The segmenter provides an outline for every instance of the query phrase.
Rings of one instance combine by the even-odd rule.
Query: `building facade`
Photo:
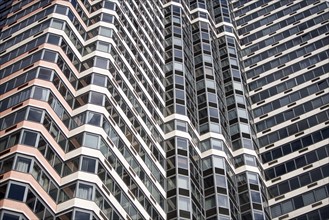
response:
[[[242,220],[289,219],[304,220],[329,218],[329,125],[329,63],[329,2],[325,0],[192,0],[92,0],[20,0],[0,1],[0,208],[0,219],[93,219],[162,220],[166,219],[225,220]]]

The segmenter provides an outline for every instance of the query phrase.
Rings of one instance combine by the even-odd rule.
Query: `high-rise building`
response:
[[[329,99],[328,91],[329,81],[329,16],[329,1],[317,1],[313,0],[299,1],[283,0],[285,1],[237,1],[232,3],[236,31],[239,38],[241,57],[244,67],[243,75],[245,76],[247,89],[253,116],[253,121],[258,141],[258,154],[264,174],[263,179],[268,190],[267,199],[272,219],[329,219],[328,197],[329,139],[329,111],[328,107]]]
[[[7,0],[0,3],[0,219],[95,220],[101,219],[150,220],[180,219],[209,220],[263,220],[267,219],[324,220],[329,218],[329,32],[329,2],[325,0],[71,0]]]

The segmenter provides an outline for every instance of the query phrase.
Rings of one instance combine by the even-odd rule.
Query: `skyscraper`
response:
[[[190,219],[203,220],[328,219],[329,169],[329,99],[328,95],[329,73],[329,2],[324,0],[285,0],[281,1],[257,0],[143,0],[42,0],[0,1],[0,95],[0,208],[0,219],[133,219]]]

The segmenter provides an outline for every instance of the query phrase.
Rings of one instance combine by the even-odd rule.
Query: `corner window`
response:
[[[44,51],[43,59],[47,61],[56,63],[57,53],[47,50]]]
[[[90,112],[88,112],[88,115],[87,124],[95,125],[96,126],[100,126],[101,122],[101,115],[96,113]]]
[[[110,48],[110,44],[103,42],[98,42],[97,45],[97,50],[104,52],[109,52]]]
[[[45,88],[39,87],[35,87],[34,90],[33,94],[33,98],[38,100],[47,101],[49,97],[49,90]]]
[[[261,198],[259,192],[251,191],[251,194],[252,202],[257,203],[261,203]]]
[[[254,184],[256,184],[257,186],[258,182],[258,178],[257,174],[250,173],[248,172],[247,174],[249,183]]]
[[[91,173],[95,173],[96,165],[96,160],[94,159],[83,157],[82,159],[81,170],[84,171]]]
[[[187,150],[188,144],[186,139],[180,138],[179,137],[175,140],[177,141],[177,145],[176,143],[178,149],[180,149]]]
[[[16,163],[16,167],[14,168],[18,171],[22,172],[29,173],[31,164],[31,159],[20,157],[18,157]]]
[[[103,36],[108,37],[112,37],[112,29],[104,27],[100,27],[99,32],[100,35]]]
[[[108,60],[104,58],[99,57],[95,57],[95,67],[98,67],[103,69],[107,69],[108,67]]]
[[[223,169],[225,168],[225,164],[224,159],[220,157],[214,156],[213,159],[213,166],[219,168]]]
[[[179,209],[181,210],[190,211],[190,200],[189,198],[180,196],[179,199]]]
[[[93,188],[92,186],[86,184],[80,183],[79,184],[78,190],[77,192],[77,196],[75,197],[81,198],[81,199],[92,200]],[[83,219],[85,218],[81,218],[79,219]]]
[[[177,158],[177,163],[179,164],[177,164],[179,168],[188,169],[188,162],[187,158],[179,156]]]
[[[38,109],[30,108],[28,113],[27,120],[36,122],[40,123],[43,115],[43,111]]]
[[[178,176],[178,182],[177,180],[178,184],[178,187],[181,188],[185,189],[189,189],[189,181],[187,177],[185,176]]]
[[[75,211],[75,215],[74,220],[89,220],[90,218],[90,213],[83,212],[79,211]]]
[[[223,195],[217,195],[217,199],[218,205],[219,207],[228,208],[229,205],[227,196]]]
[[[37,139],[38,135],[37,133],[28,131],[24,131],[22,139],[22,142],[21,143],[28,146],[33,146],[33,148],[36,144]]]
[[[10,199],[16,200],[19,201],[23,201],[24,199],[26,188],[25,186],[12,183],[9,185],[9,189],[7,198]]]
[[[226,188],[226,180],[225,176],[221,175],[216,175],[215,177],[216,181],[216,185],[223,188]]]
[[[207,210],[212,208],[216,206],[216,201],[214,196],[212,196],[205,199],[205,209]]]
[[[20,220],[20,216],[18,215],[6,213],[3,213],[2,217],[1,218],[1,219],[10,220]]]
[[[62,21],[58,20],[53,20],[51,24],[51,27],[61,30],[62,30],[64,25]]]
[[[209,158],[203,159],[202,164],[202,169],[203,171],[208,169],[212,168],[212,161],[210,156]]]
[[[84,140],[84,144],[83,144],[84,146],[96,149],[98,148],[99,137],[96,135],[91,134],[87,133],[85,133]]]

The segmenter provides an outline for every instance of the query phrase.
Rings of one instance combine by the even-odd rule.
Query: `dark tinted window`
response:
[[[9,200],[10,199],[15,199],[13,200],[23,201],[24,197],[25,190],[25,186],[23,186],[15,184],[11,184],[10,187],[8,195]]]

